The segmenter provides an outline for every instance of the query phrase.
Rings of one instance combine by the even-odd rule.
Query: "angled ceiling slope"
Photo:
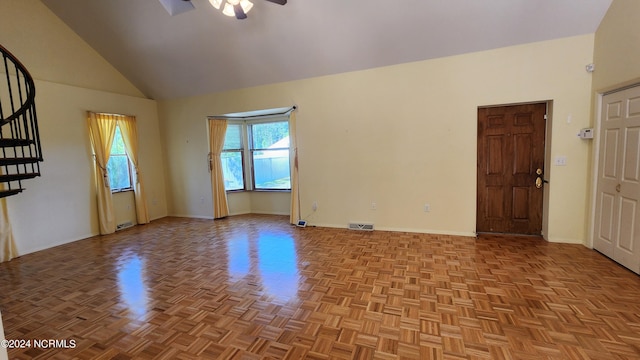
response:
[[[385,0],[290,0],[285,7],[266,1],[256,1],[248,19],[240,21],[223,15],[212,7],[207,0],[191,0],[195,9],[171,17],[159,1],[103,0],[41,0],[49,8],[150,98],[167,99],[189,96],[422,60],[551,39],[594,33],[612,0],[402,0],[402,6],[391,5]]]

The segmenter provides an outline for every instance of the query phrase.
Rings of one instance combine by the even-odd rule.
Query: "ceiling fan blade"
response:
[[[233,6],[236,18],[239,19],[246,19],[247,17],[246,13],[245,13],[240,4],[237,4]]]
[[[276,4],[282,5],[285,5],[287,2],[287,0],[265,0]]]
[[[194,6],[190,1],[178,0],[159,0],[167,12],[172,16],[188,11],[193,10]]]

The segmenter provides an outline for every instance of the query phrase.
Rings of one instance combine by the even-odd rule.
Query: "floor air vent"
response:
[[[352,230],[367,231],[373,231],[374,229],[374,224],[372,223],[349,223],[348,226],[348,228]]]
[[[133,223],[130,221],[116,225],[116,231],[125,229],[133,226]]]

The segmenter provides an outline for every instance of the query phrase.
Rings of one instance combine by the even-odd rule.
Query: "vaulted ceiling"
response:
[[[254,0],[255,5],[244,21],[226,17],[212,7],[207,0],[191,0],[196,9],[171,17],[158,0],[41,0],[48,7],[147,96],[156,99],[168,99],[190,96],[435,58],[563,37],[594,33],[612,0],[328,0],[290,0],[284,7],[262,0]]]

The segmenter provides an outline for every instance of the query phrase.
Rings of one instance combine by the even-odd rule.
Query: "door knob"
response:
[[[616,192],[618,192],[618,194],[621,190],[621,184],[618,184],[615,188]]]
[[[543,183],[542,178],[539,176],[538,176],[535,181],[535,185],[537,189],[540,189],[542,187]]]

